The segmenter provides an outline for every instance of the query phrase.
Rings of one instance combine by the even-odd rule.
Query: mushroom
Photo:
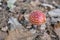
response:
[[[32,11],[29,16],[29,21],[34,25],[40,25],[46,22],[46,17],[44,13],[38,10],[34,10],[36,11]]]

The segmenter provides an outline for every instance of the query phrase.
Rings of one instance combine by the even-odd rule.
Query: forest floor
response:
[[[59,3],[60,5],[60,0],[54,0],[56,1],[50,0],[51,1],[45,0],[46,1],[41,0],[43,1],[39,0],[18,0],[13,4],[10,5],[10,8],[8,7],[9,3],[8,5],[7,0],[3,0],[1,1],[0,2],[0,40],[60,40],[60,7]],[[31,12],[35,10],[40,10],[45,14],[47,19],[45,24],[40,25],[38,28],[35,28],[36,25],[31,25],[31,24],[28,19],[28,17],[30,13]],[[11,0],[13,1],[15,0]]]

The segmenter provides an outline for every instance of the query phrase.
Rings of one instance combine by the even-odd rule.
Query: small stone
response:
[[[43,5],[41,6],[47,7],[47,6],[51,8],[56,8],[52,6],[54,5],[52,5],[44,3],[40,5]]]
[[[18,26],[18,28],[21,27],[22,29],[21,25],[16,18],[12,17],[10,17],[8,23],[12,24],[10,25],[10,29],[13,30],[17,28]]]
[[[1,6],[3,4],[1,3],[0,3]]]
[[[39,0],[34,0],[36,1],[31,1],[31,3],[30,4],[34,7],[38,5],[40,3]]]
[[[2,0],[0,0],[1,3]]]
[[[42,29],[40,30],[45,30],[46,26],[45,24],[42,24],[40,28]]]
[[[20,11],[23,15],[25,13],[27,9],[21,9]]]
[[[7,3],[13,3],[13,4],[17,1],[15,0],[8,0]]]
[[[36,34],[36,30],[35,29],[31,29],[30,32],[34,34],[35,32]]]
[[[7,7],[6,10],[9,10],[11,8]]]
[[[1,30],[6,32],[8,29],[7,25],[6,27],[1,28]]]
[[[55,9],[50,11],[47,13],[51,16],[49,17],[56,17],[56,16],[60,17],[60,9]]]

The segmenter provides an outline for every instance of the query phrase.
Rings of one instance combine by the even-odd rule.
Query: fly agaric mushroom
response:
[[[42,11],[36,10],[32,12],[31,12],[29,16],[29,21],[34,25],[40,25],[46,22],[46,17]]]

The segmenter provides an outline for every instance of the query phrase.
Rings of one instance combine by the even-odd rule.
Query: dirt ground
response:
[[[58,14],[57,13],[55,15],[52,14],[51,15],[48,12],[55,10],[55,9],[60,9],[60,0],[18,0],[13,4],[13,6],[12,6],[13,8],[12,9],[7,6],[9,5],[7,2],[8,0],[2,0],[2,1],[0,1],[0,40],[60,40],[60,20],[57,20],[57,19],[60,19],[60,15],[58,16]],[[46,18],[47,18],[46,23],[39,26],[38,28],[35,28],[36,25],[33,25],[29,21],[28,18],[29,18],[29,15],[30,13],[35,10],[41,10],[46,15]],[[45,6],[43,4],[47,4],[53,6],[53,7],[47,6],[45,5]],[[14,8],[13,6],[15,6]],[[58,11],[60,13],[59,11],[60,11],[60,10]],[[13,1],[13,0],[12,0]],[[52,16],[51,16],[52,15]],[[56,16],[57,15],[57,16]]]

